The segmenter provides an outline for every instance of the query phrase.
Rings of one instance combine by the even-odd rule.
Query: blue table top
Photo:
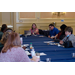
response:
[[[40,56],[41,60],[42,61],[46,61],[46,58],[51,58],[51,62],[75,62],[75,58],[72,57],[72,53],[75,53],[75,48],[69,48],[59,47],[56,45],[48,45],[45,43],[43,42],[46,41],[53,41],[53,40],[49,38],[44,36],[45,37],[40,37],[42,35],[37,36],[30,36],[24,37],[23,35],[22,39],[23,37],[23,44],[28,44],[32,43],[33,47],[34,47],[35,51],[41,53],[42,52],[48,55]]]

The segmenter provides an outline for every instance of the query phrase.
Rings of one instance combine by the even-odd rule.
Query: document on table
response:
[[[26,47],[30,46],[28,45],[30,44],[25,44],[21,45],[21,47],[25,46]]]
[[[41,54],[40,52],[40,56],[46,55],[48,54],[46,54],[42,52]]]
[[[28,48],[25,49],[26,51],[31,49]]]
[[[44,41],[44,43],[50,43],[55,41]]]

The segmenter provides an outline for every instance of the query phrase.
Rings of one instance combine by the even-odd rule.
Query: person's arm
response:
[[[49,34],[48,37],[49,38],[51,38]]]
[[[38,33],[39,31],[37,28],[36,31],[33,33]]]
[[[31,31],[31,34],[34,35],[34,31],[33,33],[31,28],[29,31]]]
[[[57,34],[54,36],[50,37],[51,39],[56,38],[57,38],[58,34]]]
[[[62,44],[64,43],[61,39],[59,43]]]
[[[19,47],[18,50],[17,54],[16,55],[16,56],[18,60],[18,61],[23,62],[32,62],[30,61],[38,62],[39,60],[35,55],[31,60],[26,53],[23,48]]]
[[[63,43],[65,42],[67,37],[65,37],[61,40],[60,41],[59,43],[61,44],[65,44]]]
[[[56,36],[55,34],[54,38],[57,38],[59,31],[60,30],[56,29]]]
[[[57,38],[58,34],[57,34],[53,37],[56,38]]]

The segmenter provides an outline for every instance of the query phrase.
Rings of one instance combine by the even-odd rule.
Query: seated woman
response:
[[[6,31],[7,28],[7,25],[5,24],[3,24],[1,28],[0,35],[0,41],[2,38],[3,33]]]
[[[14,30],[10,29],[12,30],[7,29],[5,33],[4,31],[4,33],[1,40],[0,41],[0,53],[1,51],[4,46],[4,45],[6,42],[8,35]]]
[[[39,31],[35,23],[33,23],[31,29],[30,30],[32,35],[39,35]]]
[[[21,43],[20,39],[19,34],[18,34],[14,32],[10,33],[12,34],[9,34],[8,38],[5,44],[4,45],[4,46],[0,54],[0,62],[30,62],[31,60],[34,61],[40,61],[38,60],[40,59],[35,56],[30,60],[25,52],[23,48],[21,48]]]
[[[57,39],[58,39],[62,40],[65,36],[65,28],[68,27],[64,24],[60,26],[61,31],[58,33]]]

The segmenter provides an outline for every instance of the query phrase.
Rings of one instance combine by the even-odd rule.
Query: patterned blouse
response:
[[[12,48],[5,53],[2,53],[1,51],[0,56],[0,62],[30,62],[30,59],[29,58],[23,49],[24,48],[18,47],[14,47]]]
[[[38,28],[37,28],[34,30],[30,29],[32,35],[37,29],[38,31]],[[35,34],[39,35],[39,31],[36,33]]]

